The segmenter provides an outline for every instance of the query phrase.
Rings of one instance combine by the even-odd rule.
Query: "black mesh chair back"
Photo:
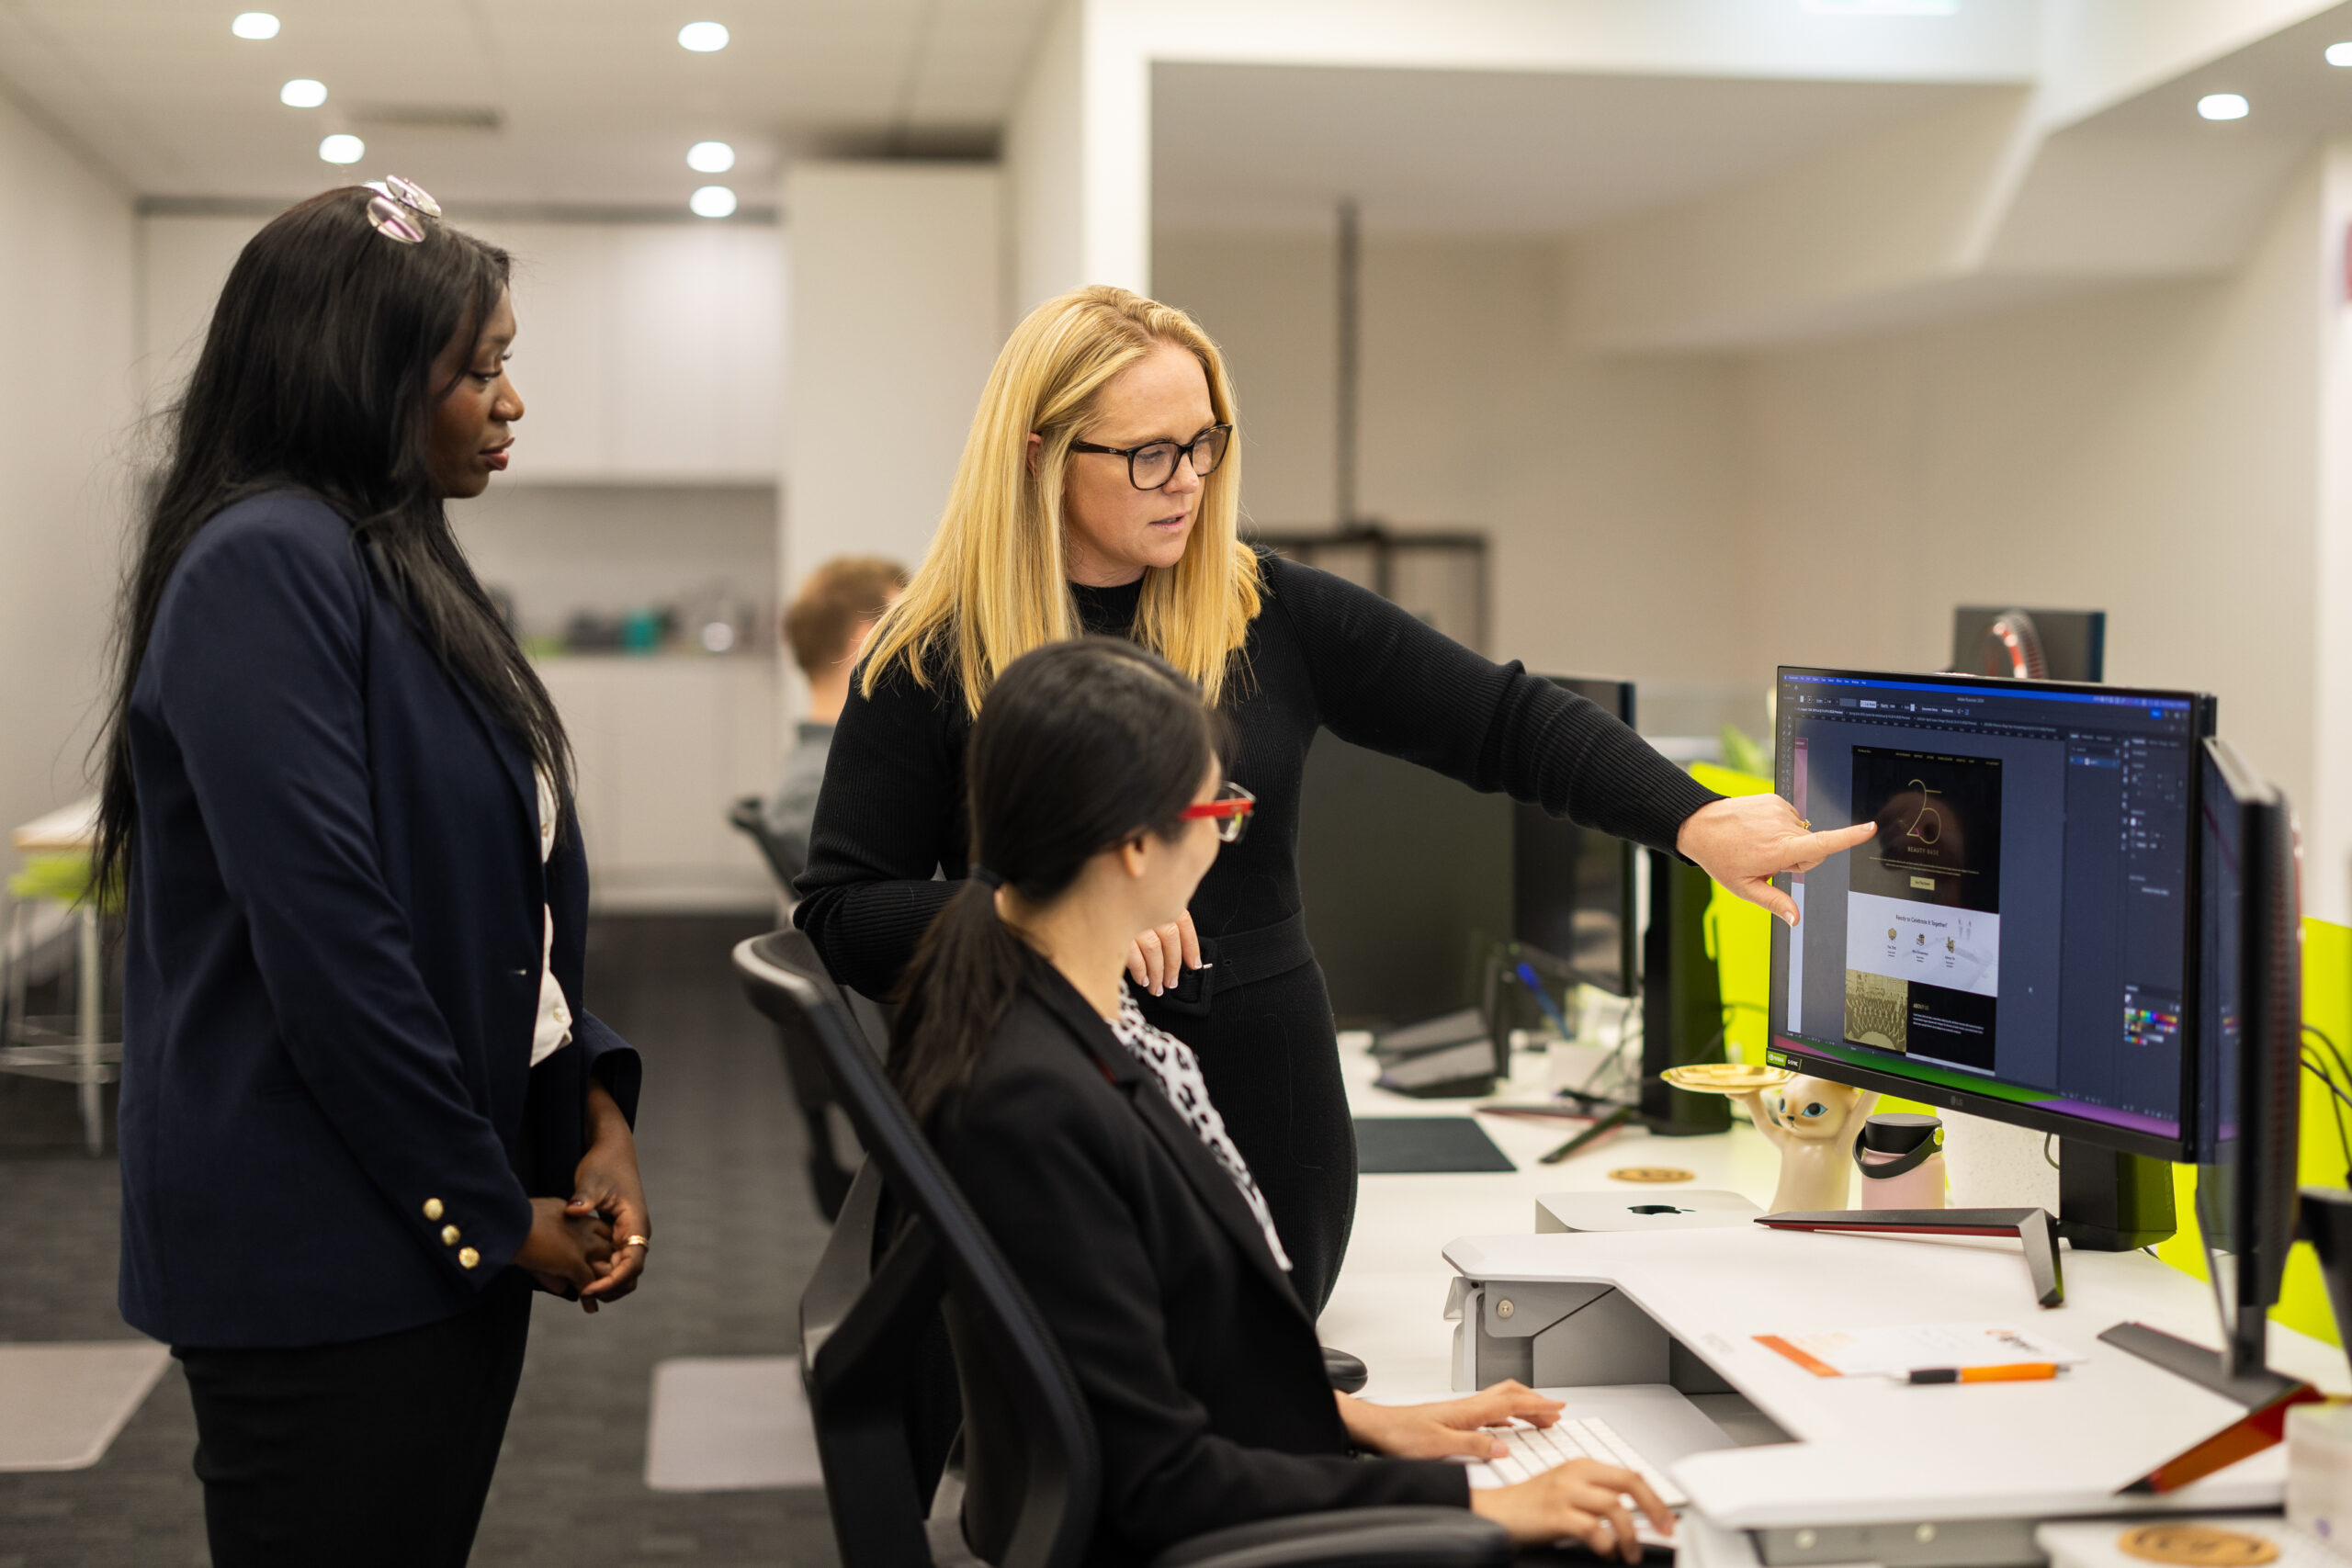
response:
[[[758,796],[747,796],[737,799],[728,810],[728,824],[752,839],[760,851],[783,897],[788,902],[794,900],[793,882],[804,868],[791,850],[769,829],[763,802]]]
[[[1070,1568],[1085,1556],[1100,1503],[1100,1454],[1083,1396],[1048,1329],[835,998],[794,964],[786,932],[741,942],[733,958],[753,1005],[821,1055],[867,1152],[800,1309],[801,1360],[841,1560],[858,1568],[945,1568],[981,1560],[1002,1568]],[[1459,1507],[1385,1506],[1273,1517],[1208,1532],[1168,1549],[1153,1568],[1503,1568],[1513,1553],[1502,1527]],[[923,1458],[924,1383],[941,1371],[925,1351],[944,1315],[966,1419],[961,1484],[940,1487],[941,1518],[926,1507],[938,1471]]]
[[[1011,1440],[973,1460],[989,1469],[988,1557],[1003,1568],[1069,1568],[1081,1560],[1093,1528],[1098,1489],[1098,1448],[1081,1393],[1050,1334],[840,1005],[792,963],[777,934],[743,942],[733,957],[754,1006],[820,1055],[869,1156],[801,1306],[802,1365],[842,1561],[863,1568],[931,1568],[928,1481],[919,1469],[908,1417],[926,1362],[914,1351],[946,1307],[968,1402],[986,1413],[986,1428]]]

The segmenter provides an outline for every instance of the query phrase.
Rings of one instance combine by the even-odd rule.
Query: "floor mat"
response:
[[[646,1484],[656,1491],[698,1492],[822,1486],[822,1478],[797,1357],[670,1358],[654,1368],[646,1466]]]
[[[0,1472],[78,1470],[96,1464],[155,1384],[170,1359],[166,1346],[143,1340],[39,1344],[0,1343]]]

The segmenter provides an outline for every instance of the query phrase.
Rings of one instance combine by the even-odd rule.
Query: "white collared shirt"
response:
[[[551,970],[553,924],[551,908],[543,904],[543,945],[537,1014],[531,1045],[530,1065],[535,1067],[571,1041],[572,1017],[560,985]],[[537,803],[539,851],[543,866],[551,856],[559,818],[551,780],[543,767],[534,767]]]

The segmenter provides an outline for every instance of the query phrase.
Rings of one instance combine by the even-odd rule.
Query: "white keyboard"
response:
[[[1547,1428],[1518,1424],[1492,1430],[1510,1450],[1505,1457],[1469,1465],[1469,1479],[1472,1488],[1488,1488],[1521,1483],[1574,1459],[1589,1459],[1630,1470],[1645,1481],[1669,1508],[1681,1509],[1689,1498],[1657,1468],[1631,1447],[1608,1423],[1597,1417],[1563,1418]]]

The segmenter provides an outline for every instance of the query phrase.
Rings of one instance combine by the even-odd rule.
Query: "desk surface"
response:
[[[67,852],[90,850],[95,842],[98,801],[95,796],[58,809],[12,829],[12,847],[20,853],[45,852]]]
[[[1374,1395],[1439,1394],[1450,1387],[1452,1325],[1442,1315],[1455,1271],[1442,1258],[1442,1248],[1457,1236],[1533,1234],[1535,1198],[1544,1193],[1581,1190],[1642,1191],[1665,1197],[1693,1188],[1729,1190],[1767,1205],[1778,1179],[1778,1153],[1745,1122],[1727,1134],[1667,1139],[1629,1128],[1558,1166],[1540,1166],[1537,1159],[1587,1123],[1479,1115],[1477,1122],[1520,1168],[1509,1173],[1442,1175],[1366,1175],[1361,1178],[1354,1227],[1343,1269],[1318,1325],[1324,1342],[1357,1354],[1368,1363]],[[1369,1055],[1367,1036],[1342,1035],[1340,1052],[1352,1112],[1359,1117],[1468,1114],[1472,1101],[1416,1100],[1374,1088],[1380,1068]],[[1673,1165],[1694,1170],[1695,1180],[1679,1187],[1611,1182],[1608,1171],[1635,1165]],[[1544,1098],[1541,1056],[1521,1054],[1522,1080],[1494,1097],[1499,1101],[1534,1102]]]
[[[1802,1235],[1747,1229],[1677,1234],[1534,1235],[1534,1201],[1540,1193],[1582,1190],[1677,1191],[1611,1181],[1608,1171],[1630,1165],[1678,1165],[1694,1171],[1692,1186],[1730,1190],[1765,1205],[1777,1178],[1777,1153],[1746,1123],[1723,1135],[1668,1139],[1631,1131],[1555,1168],[1534,1162],[1579,1126],[1483,1116],[1477,1120],[1521,1168],[1508,1174],[1363,1177],[1350,1255],[1318,1327],[1325,1341],[1365,1359],[1374,1395],[1433,1394],[1449,1387],[1453,1325],[1442,1314],[1455,1271],[1444,1250],[1496,1278],[1610,1278],[1657,1316],[1722,1338],[1699,1348],[1734,1384],[1802,1441],[1793,1447],[1702,1456],[1677,1467],[1677,1479],[1745,1527],[1769,1524],[1778,1497],[1805,1496],[1807,1512],[1822,1503],[1825,1476],[1847,1475],[1848,1503],[1915,1490],[1874,1471],[1880,1435],[1919,1415],[1918,1394],[1941,1394],[1938,1416],[1980,1427],[1987,1494],[2030,1494],[2041,1474],[2078,1461],[2065,1421],[2044,1418],[2041,1404],[2092,1400],[2120,1438],[2101,1464],[2121,1483],[2227,1422],[2232,1409],[2216,1397],[2096,1341],[2098,1331],[2132,1317],[2210,1344],[2219,1337],[2208,1286],[2143,1255],[2064,1252],[2067,1305],[2037,1309],[2013,1242]],[[1825,1395],[1819,1380],[1748,1341],[1750,1333],[1917,1321],[1921,1289],[1950,1307],[1934,1321],[2010,1319],[2094,1354],[2065,1383],[1929,1390],[1856,1380]],[[1357,1036],[1341,1044],[1352,1106],[1359,1116],[1464,1112],[1466,1102],[1414,1100],[1373,1088],[1377,1070]],[[2274,1324],[2271,1364],[2335,1392],[2352,1386],[2343,1352]],[[2237,1467],[2246,1483],[2277,1487],[2276,1451]],[[1837,1321],[1824,1321],[1822,1274],[1837,1275]],[[1532,1101],[1541,1090],[1531,1081],[1498,1098]],[[1780,1297],[1788,1324],[1762,1322]]]

